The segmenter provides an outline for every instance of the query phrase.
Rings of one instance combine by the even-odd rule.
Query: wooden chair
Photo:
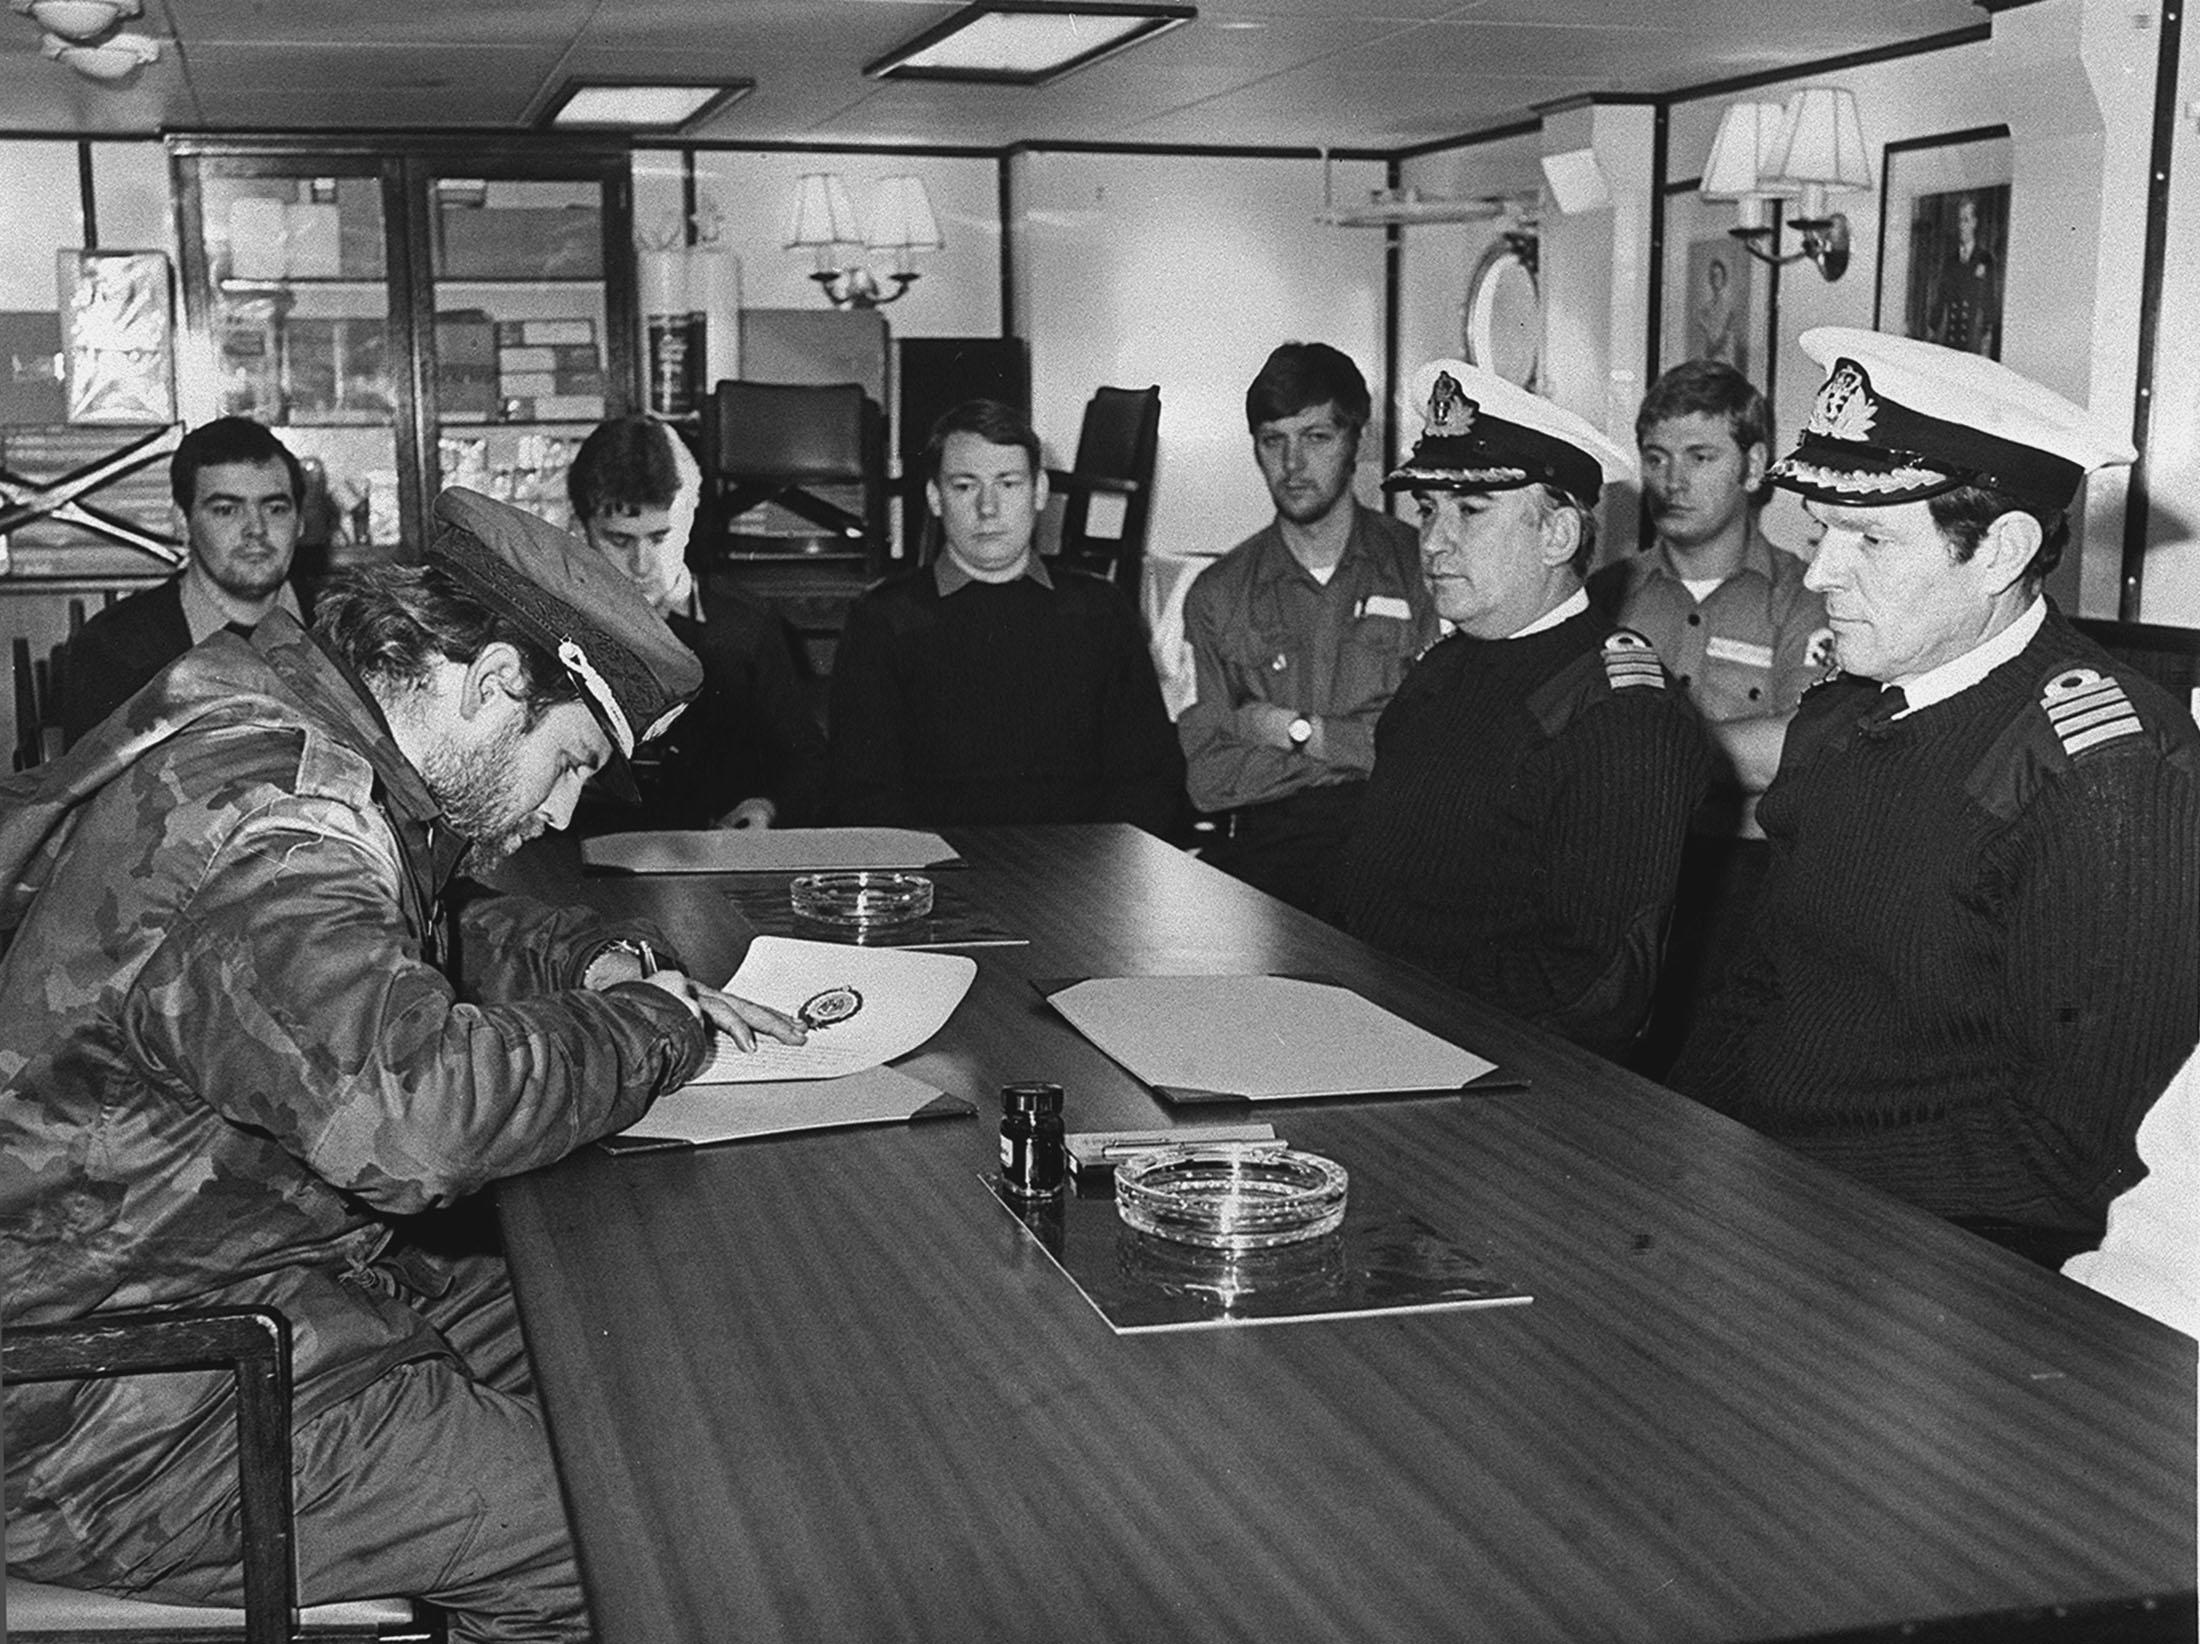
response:
[[[1065,564],[1106,576],[1135,596],[1143,566],[1157,455],[1161,402],[1159,386],[1136,390],[1104,386],[1096,390],[1084,411],[1074,467],[1068,470],[1048,469],[1049,486],[1063,506],[1056,559]]]
[[[704,496],[700,533],[709,559],[838,558],[858,560],[869,575],[879,574],[889,556],[888,517],[889,480],[883,414],[860,384],[787,384],[728,380],[716,384],[705,418],[703,449]],[[768,505],[810,529],[763,534],[741,530],[741,517]]]
[[[5,1632],[15,1644],[149,1644],[153,1641],[245,1640],[245,1644],[362,1644],[438,1638],[441,1629],[403,1600],[375,1600],[297,1609],[291,1493],[291,1403],[289,1331],[283,1316],[269,1308],[96,1315],[63,1324],[10,1326],[0,1344],[0,1382],[17,1383],[77,1380],[200,1369],[227,1370],[236,1382],[245,1606],[242,1610],[149,1602],[7,1578]]]

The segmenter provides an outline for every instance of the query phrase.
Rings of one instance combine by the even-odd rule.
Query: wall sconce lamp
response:
[[[1698,192],[1707,201],[1735,201],[1738,223],[1730,232],[1751,256],[1775,266],[1807,260],[1829,281],[1840,280],[1850,261],[1850,228],[1845,214],[1826,210],[1829,192],[1870,189],[1872,179],[1853,92],[1844,88],[1808,87],[1793,94],[1784,105],[1746,102],[1729,106],[1723,114]],[[1803,236],[1798,250],[1783,254],[1777,250],[1778,228],[1769,209],[1774,200],[1796,202],[1787,223]]]
[[[922,181],[913,175],[890,176],[881,181],[868,232],[859,236],[845,180],[836,173],[809,173],[800,177],[784,245],[789,250],[807,247],[815,252],[816,268],[812,275],[835,308],[876,308],[899,300],[921,275],[911,266],[916,251],[942,249],[944,242]],[[894,253],[895,267],[882,278],[858,251]]]
[[[124,19],[141,15],[141,0],[11,0],[11,9],[30,18],[40,27],[63,42],[82,44],[90,42],[114,28]]]
[[[140,15],[143,0],[10,0],[11,9],[46,30],[40,47],[43,56],[66,65],[87,78],[110,84],[126,83],[160,55],[158,42],[143,34],[117,31],[122,20]]]

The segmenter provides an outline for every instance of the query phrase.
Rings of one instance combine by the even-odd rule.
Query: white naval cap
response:
[[[1637,470],[1634,455],[1575,414],[1480,367],[1452,358],[1426,363],[1412,378],[1409,401],[1423,417],[1423,431],[1408,460],[1384,479],[1385,491],[1494,491],[1547,482],[1593,510],[1604,484],[1634,480]]]
[[[1965,485],[1987,486],[2045,514],[2066,510],[2085,474],[2100,467],[2133,462],[2136,454],[2130,442],[2104,428],[2091,413],[1994,360],[1922,341],[1853,328],[1818,327],[1801,334],[1802,350],[1828,371],[1799,444],[1769,471],[1775,483],[1819,501],[1856,506],[1888,505],[1932,497]]]

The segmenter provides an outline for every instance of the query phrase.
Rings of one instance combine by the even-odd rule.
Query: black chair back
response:
[[[1063,505],[1058,557],[1065,563],[1102,574],[1126,588],[1135,589],[1142,569],[1157,457],[1160,407],[1159,386],[1137,389],[1102,386],[1090,398],[1083,417],[1074,468],[1049,471],[1049,482]]]
[[[883,413],[858,384],[809,385],[722,381],[716,385],[706,414],[703,457],[705,502],[699,527],[708,558],[852,557],[876,572],[887,556],[887,473]],[[796,528],[749,532],[742,517],[768,504]]]

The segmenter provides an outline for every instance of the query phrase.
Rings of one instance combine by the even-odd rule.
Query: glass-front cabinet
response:
[[[621,149],[531,143],[527,148],[378,137],[371,149],[318,140],[172,137],[189,344],[178,372],[187,422],[234,412],[271,425],[309,466],[308,542],[326,542],[331,565],[418,551],[434,491],[461,483],[562,520],[565,468],[596,422],[634,409],[638,347],[628,159]]]

